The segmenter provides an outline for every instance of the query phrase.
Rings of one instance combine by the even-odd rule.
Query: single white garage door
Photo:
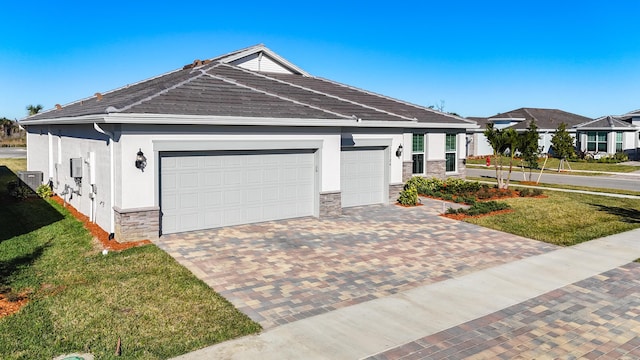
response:
[[[341,198],[343,207],[348,207],[373,204],[385,203],[385,189],[386,183],[385,179],[384,154],[384,149],[378,148],[343,148],[341,154]]]
[[[281,219],[314,215],[315,183],[315,156],[312,150],[291,152],[280,151],[225,152],[207,153],[162,153],[160,174],[161,188],[162,232],[164,234]]]

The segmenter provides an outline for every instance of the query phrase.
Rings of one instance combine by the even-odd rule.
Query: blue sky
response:
[[[179,1],[35,1],[27,3],[8,1],[2,7],[2,31],[0,35],[0,117],[23,118],[28,104],[42,104],[46,110],[57,103],[64,104],[179,68],[195,59],[205,59],[260,43],[312,74],[426,106],[444,103],[444,110],[467,116],[488,116],[522,107],[556,108],[590,117],[621,113],[640,108],[640,27],[637,23],[640,2],[635,0],[585,1],[412,1],[399,2],[357,1],[278,2],[268,7],[263,2]]]

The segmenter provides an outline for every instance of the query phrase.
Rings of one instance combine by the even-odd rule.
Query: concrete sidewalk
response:
[[[180,359],[359,359],[378,354],[427,336],[493,313],[535,297],[627,264],[640,257],[640,228],[632,231],[595,240],[475,272],[464,276],[420,287],[394,295],[351,306],[277,327],[255,336],[250,336],[226,342],[183,355]]]

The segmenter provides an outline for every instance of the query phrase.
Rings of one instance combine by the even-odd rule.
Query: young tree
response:
[[[493,160],[494,166],[496,173],[496,177],[498,189],[503,187],[502,168],[502,155],[506,149],[504,141],[503,130],[495,128],[493,123],[488,123],[484,132],[483,133],[493,150]]]
[[[40,112],[43,108],[43,106],[39,104],[37,105],[28,105],[26,108],[28,112],[28,115],[31,116],[36,114]]]
[[[564,164],[567,158],[575,155],[574,144],[574,140],[566,129],[566,123],[561,123],[558,127],[556,131],[551,140],[553,150],[555,157],[559,158],[560,162],[558,170],[559,171],[564,168]]]
[[[520,139],[519,150],[524,161],[529,169],[529,181],[531,181],[532,173],[532,169],[538,169],[538,159],[540,155],[540,150],[538,146],[539,135],[538,132],[538,127],[532,119],[526,131],[520,134]]]
[[[518,151],[519,138],[517,132],[512,129],[496,129],[493,123],[489,123],[483,134],[484,134],[493,150],[494,165],[496,172],[497,187],[501,189],[507,189],[509,185],[511,175],[516,152]],[[505,155],[509,157],[509,168],[508,175],[505,180],[503,176],[504,160]]]
[[[520,151],[519,150],[520,139],[518,133],[513,129],[505,129],[503,132],[505,146],[506,146],[509,152],[509,169],[507,178],[504,184],[504,189],[508,189],[515,159],[516,152]]]

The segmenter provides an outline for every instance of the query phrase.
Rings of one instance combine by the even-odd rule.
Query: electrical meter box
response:
[[[83,174],[83,159],[81,158],[71,158],[70,161],[70,176],[73,178],[82,178]]]

